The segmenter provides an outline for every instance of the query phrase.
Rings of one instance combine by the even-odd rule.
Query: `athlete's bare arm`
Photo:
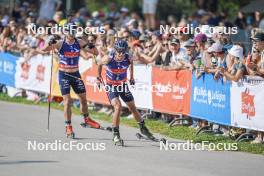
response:
[[[145,55],[147,54],[136,52],[138,53],[136,53],[139,60],[146,64],[148,64],[154,62],[158,57],[161,51],[161,46],[157,47],[157,48],[153,56]]]
[[[101,82],[102,76],[101,77],[102,69],[103,65],[104,65],[108,64],[110,60],[108,55],[106,55],[102,57],[101,60],[99,60],[96,62],[98,66],[97,73],[97,78],[101,80],[97,80],[100,82]]]
[[[44,47],[40,49],[36,49],[36,51],[40,53],[40,54],[44,52],[48,52],[53,50],[56,49],[60,49],[62,45],[63,41],[58,41],[58,42],[51,44],[48,42],[45,43]]]
[[[105,65],[109,63],[110,61],[110,59],[108,55],[103,56],[100,60],[97,61],[97,65],[101,66],[99,65]]]
[[[81,49],[81,55],[85,60],[94,59],[95,59],[95,58],[98,54],[99,53],[97,48],[96,47],[90,48],[85,47],[87,44],[84,40],[80,39],[78,41],[80,45]]]

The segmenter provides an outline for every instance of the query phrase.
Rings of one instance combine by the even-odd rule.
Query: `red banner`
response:
[[[187,70],[177,71],[166,71],[159,69],[161,68],[153,67],[152,72],[152,82],[153,88],[152,95],[153,105],[153,109],[157,111],[162,112],[173,114],[179,113],[180,114],[189,114],[190,110],[190,102],[192,83],[192,74],[191,72]]]
[[[87,96],[87,100],[90,101],[103,104],[107,104],[110,105],[107,95],[105,91],[106,90],[102,88],[99,90],[96,84],[97,76],[97,68],[98,68],[94,63],[93,66],[82,73],[82,77],[86,88]],[[103,69],[102,74],[102,75],[104,78],[105,81],[105,69]],[[103,87],[102,85],[101,87]]]

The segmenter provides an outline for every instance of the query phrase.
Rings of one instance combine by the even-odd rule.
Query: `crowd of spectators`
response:
[[[229,80],[237,82],[247,75],[260,77],[264,78],[264,45],[263,20],[260,13],[256,12],[254,16],[250,16],[246,17],[242,12],[238,12],[238,16],[234,22],[229,21],[223,12],[216,15],[201,9],[197,10],[194,14],[188,17],[184,17],[177,21],[175,17],[169,16],[167,21],[153,22],[153,12],[155,15],[155,0],[152,9],[143,8],[145,17],[148,21],[146,24],[140,13],[132,11],[125,7],[118,8],[114,3],[109,3],[109,9],[107,12],[99,11],[89,12],[86,8],[82,8],[75,12],[65,13],[60,9],[61,1],[54,1],[49,7],[43,0],[41,7],[25,2],[21,4],[17,3],[11,13],[6,8],[0,7],[0,52],[9,52],[23,55],[26,63],[34,54],[34,50],[43,46],[50,36],[49,34],[29,33],[27,27],[35,23],[38,27],[45,26],[63,25],[70,22],[83,27],[104,27],[105,34],[79,34],[75,37],[84,39],[89,43],[88,47],[95,47],[100,51],[98,57],[103,55],[110,51],[116,39],[121,38],[129,43],[130,52],[134,54],[134,60],[136,64],[149,64],[158,66],[165,70],[180,70],[187,69],[193,71],[198,79],[204,74],[213,74],[216,81],[220,79],[225,81]],[[243,42],[232,42],[231,35],[224,32],[225,27],[232,27],[235,26],[241,29],[251,31],[251,48],[246,49]],[[174,34],[167,32],[162,33],[158,24],[168,25],[171,27],[179,27],[178,33]],[[196,34],[186,34],[186,28],[187,24],[191,24],[194,28],[200,26],[202,30]],[[202,32],[209,26],[215,26],[214,33]],[[263,133],[259,132],[255,142],[259,143],[263,141]],[[200,127],[208,123],[203,121],[196,124]],[[63,35],[59,35],[58,38],[63,38]],[[46,11],[48,6],[49,12]]]

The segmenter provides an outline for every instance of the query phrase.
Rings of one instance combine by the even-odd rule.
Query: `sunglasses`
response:
[[[145,48],[149,48],[155,46],[153,45],[148,45],[150,46],[146,46]]]
[[[126,51],[127,50],[121,49],[115,49],[117,53],[122,54],[124,54]]]

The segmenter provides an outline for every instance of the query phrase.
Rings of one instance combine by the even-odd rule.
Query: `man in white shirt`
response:
[[[185,64],[187,61],[188,63],[188,56],[186,54],[186,50],[180,46],[180,41],[176,38],[172,38],[169,42],[169,50],[167,54],[165,56],[170,58],[170,66],[168,66],[162,67],[166,70],[177,70],[186,69]]]

